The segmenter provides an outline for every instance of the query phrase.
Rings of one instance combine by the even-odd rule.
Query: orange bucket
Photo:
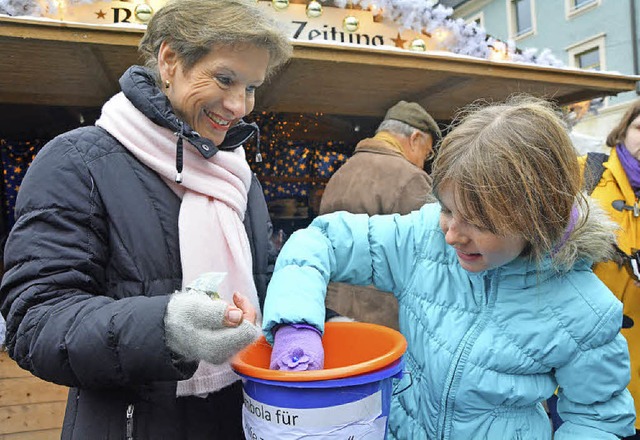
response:
[[[240,352],[232,361],[231,366],[243,379],[244,398],[243,415],[243,429],[247,439],[274,439],[283,440],[303,438],[309,436],[315,439],[385,439],[392,392],[392,380],[401,378],[404,365],[402,357],[408,344],[402,334],[390,328],[374,324],[353,322],[326,323],[322,342],[325,350],[325,370],[291,372],[269,369],[271,347],[263,337]]]
[[[394,329],[375,324],[355,322],[327,322],[325,326],[325,331],[322,340],[325,351],[325,365],[323,370],[289,372],[269,369],[271,351],[272,347],[263,336],[257,341],[243,350],[233,359],[231,364],[234,370],[243,375],[262,379],[278,381],[314,381],[344,378],[372,372],[388,366],[402,357],[407,347],[407,342],[403,335]]]

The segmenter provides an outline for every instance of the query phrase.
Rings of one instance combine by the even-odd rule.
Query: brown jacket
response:
[[[431,194],[431,178],[425,171],[415,166],[398,152],[390,148],[386,142],[369,138],[361,141],[357,146],[354,154],[331,178],[324,192],[320,207],[320,215],[342,210],[354,213],[365,213],[370,215],[399,213],[406,214],[435,199]],[[330,283],[328,287],[326,305],[342,315],[364,322],[370,322],[398,329],[398,302],[392,294],[381,292],[369,286],[355,286],[339,283]]]
[[[359,142],[352,157],[332,176],[325,189],[320,206],[320,215],[342,210],[354,213],[366,213],[370,215],[398,213],[405,214],[418,209],[425,204],[435,200],[431,194],[431,178],[425,171],[415,166],[398,152],[391,149],[386,142],[369,138]]]

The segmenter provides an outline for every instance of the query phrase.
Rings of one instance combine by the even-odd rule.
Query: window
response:
[[[565,0],[566,19],[570,19],[585,12],[593,9],[599,6],[602,0]]]
[[[532,22],[530,2],[529,0],[513,0],[515,18],[516,28],[516,35],[520,35],[532,30]]]
[[[576,66],[582,69],[591,70],[600,70],[600,62],[599,49],[600,48],[596,47],[580,53],[575,54]]]
[[[466,23],[469,24],[473,22],[474,23],[480,28],[484,28],[484,13],[480,12],[466,19]]]
[[[591,3],[595,3],[595,0],[573,0],[574,6],[576,9],[580,8]]]
[[[531,35],[535,32],[535,15],[534,0],[507,0],[509,28],[511,38],[518,39]]]
[[[574,67],[589,70],[605,70],[605,33],[600,34],[575,44],[566,48],[569,58],[569,64]]]

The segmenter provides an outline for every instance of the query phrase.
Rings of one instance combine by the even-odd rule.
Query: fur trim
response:
[[[576,226],[566,242],[553,257],[557,266],[563,270],[569,270],[578,260],[588,260],[593,264],[603,261],[612,260],[615,255],[616,231],[620,228],[599,205],[596,201],[584,193],[577,202],[579,218]]]

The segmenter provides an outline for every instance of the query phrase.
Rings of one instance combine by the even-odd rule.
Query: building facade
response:
[[[639,75],[639,53],[640,3],[636,0],[451,0],[440,2],[454,9],[454,16],[469,21],[475,21],[486,30],[487,34],[505,42],[512,41],[519,50],[548,49],[567,67],[615,72],[631,75]],[[620,94],[577,107],[573,113],[575,120],[573,131],[577,136],[597,138],[602,141],[619,120],[630,102],[638,98],[640,90]]]

